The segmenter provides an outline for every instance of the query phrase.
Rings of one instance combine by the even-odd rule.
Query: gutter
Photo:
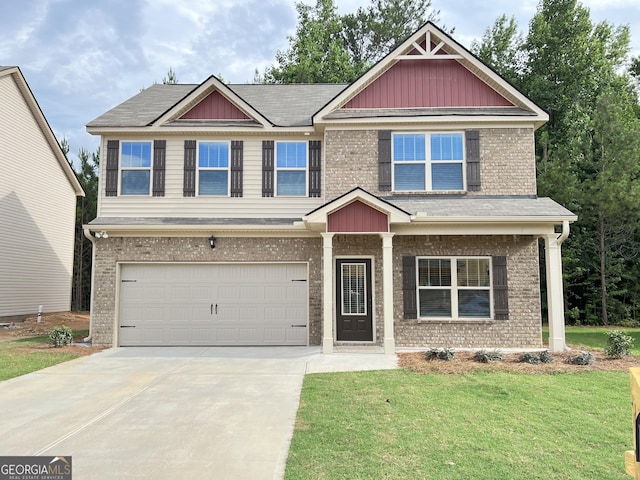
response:
[[[565,220],[562,224],[562,232],[560,236],[558,237],[557,241],[559,246],[561,246],[564,241],[568,238],[570,231],[569,221]]]
[[[94,308],[94,288],[96,253],[95,237],[91,233],[90,229],[86,228],[83,228],[83,232],[85,237],[91,242],[92,246],[92,260],[91,283],[90,313],[90,323],[89,336],[82,340],[87,343],[92,341],[93,320]]]

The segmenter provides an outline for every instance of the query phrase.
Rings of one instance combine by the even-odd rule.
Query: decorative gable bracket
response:
[[[442,53],[438,54],[445,45],[445,41],[441,41],[433,47],[431,36],[431,32],[427,29],[425,36],[425,45],[426,49],[421,46],[417,41],[412,42],[412,45],[419,54],[408,54],[400,55],[396,57],[399,60],[422,60],[445,59],[463,59],[462,55]]]

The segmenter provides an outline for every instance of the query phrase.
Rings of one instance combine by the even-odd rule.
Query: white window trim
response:
[[[467,191],[466,170],[466,137],[464,131],[399,131],[397,132],[392,132],[391,147],[391,161],[392,191],[399,193],[431,192],[444,193],[458,193]],[[457,134],[462,135],[463,149],[462,147],[463,160],[440,161],[434,162],[437,164],[462,164],[462,189],[458,190],[433,190],[432,185],[432,173],[430,168],[432,164],[430,142],[432,134]],[[425,161],[395,161],[394,142],[395,135],[403,135],[402,134],[425,135]],[[397,190],[395,187],[395,165],[420,165],[424,165],[425,171],[425,190]]]
[[[308,197],[309,181],[309,145],[308,141],[287,140],[289,141],[274,141],[274,197],[293,198],[303,198]],[[287,143],[305,143],[305,168],[279,168],[277,162],[277,158],[278,144],[284,144]],[[298,171],[305,171],[305,178],[304,183],[305,189],[304,194],[296,195],[280,195],[278,192],[278,177],[279,171],[291,172]]]
[[[196,141],[196,196],[221,198],[230,197],[231,177],[231,141],[209,140]],[[226,143],[228,147],[227,149],[228,155],[227,164],[229,165],[225,168],[215,167],[200,167],[199,164],[200,143]],[[227,189],[226,194],[200,194],[200,170],[209,171],[227,171]]]
[[[364,316],[368,315],[368,308],[366,296],[367,288],[371,288],[371,286],[367,284],[367,271],[366,264],[359,262],[352,262],[346,263],[346,262],[341,264],[341,267],[348,266],[358,266],[362,265],[364,270],[363,269],[364,277],[363,294],[365,295],[364,308],[364,312],[360,313],[349,313],[345,312],[344,298],[340,299],[341,316]],[[345,283],[345,278],[341,270],[340,276],[342,283],[341,288],[341,292],[344,292]]]
[[[417,320],[424,321],[459,320],[467,322],[493,320],[494,316],[493,274],[493,264],[491,256],[439,256],[416,256],[416,294]],[[430,260],[428,259],[450,260],[451,264],[451,286],[447,286],[421,287],[419,283],[419,260]],[[424,290],[449,290],[451,293],[451,317],[424,317],[420,316],[420,300],[419,293],[421,289]],[[460,317],[458,313],[458,290],[489,290],[489,317]],[[475,259],[487,260],[489,267],[489,287],[462,286],[458,286],[457,260],[473,260]]]
[[[119,147],[118,176],[118,196],[133,197],[139,197],[152,196],[153,182],[153,172],[154,150],[154,141],[143,139],[129,139],[120,141]],[[122,163],[123,151],[123,147],[125,143],[146,143],[150,144],[150,163],[149,167],[123,167]],[[149,171],[149,186],[147,194],[129,194],[123,193],[122,182],[123,171]]]

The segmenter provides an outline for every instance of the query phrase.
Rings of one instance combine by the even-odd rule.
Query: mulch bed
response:
[[[426,360],[424,352],[399,353],[399,366],[420,373],[430,373],[457,374],[480,371],[497,372],[508,372],[530,374],[574,373],[574,372],[595,371],[626,372],[633,367],[640,367],[640,356],[628,356],[621,359],[613,359],[606,357],[602,351],[590,350],[596,361],[591,365],[575,365],[568,363],[567,359],[580,353],[580,349],[575,348],[570,352],[552,354],[553,358],[553,363],[533,365],[518,362],[519,354],[504,354],[501,362],[481,363],[474,360],[472,352],[456,352],[455,358],[450,361],[435,359]]]

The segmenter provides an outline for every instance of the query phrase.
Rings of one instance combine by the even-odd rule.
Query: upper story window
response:
[[[490,269],[491,259],[487,257],[478,258],[464,257],[446,257],[442,258],[418,258],[417,276],[419,317],[424,318],[491,318],[491,273]]]
[[[198,195],[228,195],[229,189],[229,142],[200,142],[198,146]]]
[[[276,142],[275,154],[276,176],[276,196],[306,196],[307,192],[307,142]]]
[[[464,134],[460,132],[445,133],[393,133],[392,144],[393,178],[393,191],[455,191],[464,190]]]
[[[123,141],[121,144],[121,195],[149,195],[151,182],[151,156],[152,146],[151,142],[141,141]]]

